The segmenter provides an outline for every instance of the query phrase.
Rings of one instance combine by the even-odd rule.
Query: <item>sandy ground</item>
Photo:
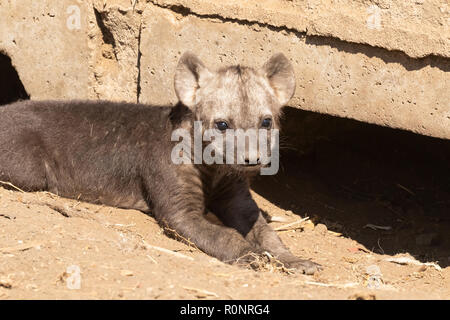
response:
[[[0,299],[7,299],[239,299],[350,299],[359,298],[394,299],[450,299],[450,267],[442,268],[437,265],[402,265],[388,260],[395,257],[409,257],[414,262],[420,263],[408,254],[392,255],[378,254],[354,240],[327,229],[326,225],[306,221],[279,231],[281,237],[294,253],[302,257],[310,257],[324,266],[324,270],[311,277],[272,269],[269,264],[265,270],[255,271],[222,263],[193,248],[166,237],[153,218],[140,212],[93,205],[65,199],[46,193],[23,193],[0,188]],[[273,227],[278,228],[301,219],[291,211],[283,210],[255,193],[259,206],[273,216],[284,218],[285,222],[272,222]],[[78,269],[80,273],[80,289],[74,280]],[[383,232],[369,229],[363,232]]]

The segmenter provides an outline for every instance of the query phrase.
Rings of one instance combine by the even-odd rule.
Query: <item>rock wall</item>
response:
[[[122,100],[149,103],[168,104],[176,101],[173,89],[173,75],[177,60],[186,49],[195,52],[211,68],[232,63],[241,63],[258,67],[275,52],[282,51],[289,57],[295,67],[297,78],[296,94],[289,104],[293,107],[340,116],[442,138],[450,139],[450,6],[447,0],[421,0],[409,1],[375,0],[342,1],[334,0],[264,0],[260,1],[174,0],[144,0],[85,1],[69,0],[23,1],[1,0],[0,5],[0,51],[9,57],[19,75],[25,89],[32,99],[61,99],[80,98]]]

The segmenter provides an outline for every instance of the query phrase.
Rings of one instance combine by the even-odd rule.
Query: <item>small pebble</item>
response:
[[[132,276],[134,275],[133,271],[127,270],[122,270],[121,273],[122,276]]]
[[[321,224],[317,224],[314,229],[315,231],[316,232],[320,234],[324,235],[326,234],[328,230],[326,226],[327,225]]]

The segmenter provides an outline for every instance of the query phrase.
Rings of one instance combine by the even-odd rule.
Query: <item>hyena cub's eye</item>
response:
[[[272,119],[268,118],[266,118],[262,121],[261,126],[261,127],[267,129],[271,128],[272,124]]]
[[[224,131],[228,129],[229,127],[227,122],[225,121],[217,121],[215,124],[217,129],[221,131]]]

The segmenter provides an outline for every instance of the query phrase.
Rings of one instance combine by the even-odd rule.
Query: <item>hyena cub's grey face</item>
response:
[[[261,164],[260,143],[249,143],[251,135],[258,139],[260,135],[266,135],[266,153],[270,153],[275,146],[271,133],[273,129],[279,129],[279,117],[281,107],[287,103],[294,93],[295,87],[295,78],[292,66],[286,57],[282,54],[277,54],[272,57],[258,70],[252,68],[240,66],[230,66],[216,71],[212,71],[205,67],[197,57],[190,53],[186,53],[180,58],[175,77],[175,91],[180,101],[192,110],[196,121],[201,121],[203,133],[207,136],[214,135],[215,137],[222,136],[222,139],[210,139],[214,149],[213,156],[221,158],[225,161],[227,150],[231,146],[230,141],[234,142],[234,163],[249,169],[258,168]],[[239,152],[238,135],[247,135],[244,152]]]

